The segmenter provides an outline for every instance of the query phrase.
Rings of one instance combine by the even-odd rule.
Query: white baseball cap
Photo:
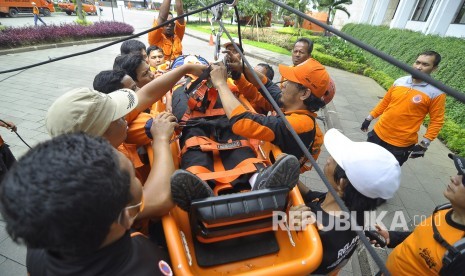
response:
[[[362,194],[370,198],[379,198],[388,199],[393,197],[400,185],[401,170],[398,162],[392,154],[384,148],[376,144],[369,142],[354,142],[334,128],[327,131],[324,137],[324,145],[336,162],[345,172],[349,180],[356,190]]]
[[[135,93],[129,89],[120,89],[108,94],[105,94],[89,88],[79,88],[70,91],[57,98],[48,110],[45,120],[46,129],[52,137],[67,133],[84,132],[90,135],[98,136],[102,136],[108,128],[112,122],[126,115],[136,107],[138,103],[138,99]]]

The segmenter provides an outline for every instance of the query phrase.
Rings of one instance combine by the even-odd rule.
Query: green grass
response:
[[[291,54],[292,53],[288,50],[284,48],[267,43],[254,41],[253,40],[243,39],[244,44],[253,46],[268,50],[276,53],[288,55],[290,56]],[[194,24],[188,23],[190,24],[187,24],[186,28],[209,34],[211,33],[211,28],[210,24],[205,23],[203,24]],[[233,32],[237,30],[237,25],[228,25],[230,26],[226,26],[226,28],[229,32],[233,31]],[[224,32],[221,38],[226,38],[227,40],[227,36]],[[217,29],[219,28],[215,27],[215,31],[219,30]]]
[[[260,42],[249,40],[243,40],[243,43],[249,45],[257,47],[271,51],[276,53],[288,55],[290,56],[291,54],[292,53],[288,50],[284,48],[270,44],[262,42]]]

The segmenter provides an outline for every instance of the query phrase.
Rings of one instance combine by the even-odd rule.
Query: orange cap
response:
[[[303,85],[311,90],[312,94],[319,98],[321,98],[325,93],[327,89],[329,81],[329,75],[326,70],[324,66],[317,61],[311,58],[306,61],[300,64],[295,66],[291,66],[279,65],[279,70],[282,77],[286,79]]]

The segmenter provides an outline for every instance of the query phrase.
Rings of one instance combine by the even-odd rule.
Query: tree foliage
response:
[[[272,10],[274,6],[274,4],[266,0],[242,0],[240,1],[239,1],[237,6],[240,12],[244,16],[252,16],[257,15],[260,17],[264,17],[267,13],[268,12]]]
[[[308,7],[312,1],[313,0],[285,0],[284,3],[289,6],[293,8],[298,10],[303,13],[307,13]],[[294,15],[296,19],[297,17],[298,26],[302,26],[303,18],[300,17],[295,15],[291,12],[285,9],[281,9],[281,15],[284,16],[289,16]]]
[[[350,5],[352,4],[352,0],[313,0],[314,6],[315,7],[320,11],[326,11],[328,14],[327,24],[332,25],[336,11],[339,10],[347,14],[348,17],[350,17],[350,14],[345,6]]]

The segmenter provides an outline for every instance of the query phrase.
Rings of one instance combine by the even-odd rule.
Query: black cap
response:
[[[457,155],[455,155],[451,153],[448,154],[449,158],[450,158],[454,160],[454,163],[458,171],[458,174],[461,175],[465,175],[465,159]]]

